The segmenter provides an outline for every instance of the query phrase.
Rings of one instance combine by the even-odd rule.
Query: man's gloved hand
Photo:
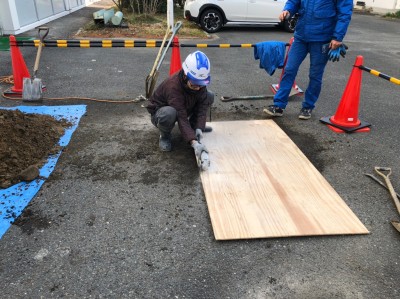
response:
[[[190,145],[193,147],[195,154],[195,155],[197,159],[201,159],[201,155],[203,151],[207,153],[208,153],[208,151],[206,147],[202,144],[197,141],[195,141]]]
[[[202,137],[203,137],[202,130],[198,128],[195,130],[196,140],[200,142]]]
[[[338,61],[339,61],[341,55],[344,59],[346,54],[346,49],[349,48],[345,45],[343,44],[338,47],[339,48],[332,50],[334,49],[329,50],[328,55],[328,60],[333,62]]]

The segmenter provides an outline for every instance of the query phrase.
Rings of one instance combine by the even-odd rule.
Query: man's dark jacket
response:
[[[153,115],[159,108],[166,106],[170,106],[176,109],[178,125],[181,133],[185,141],[189,142],[196,139],[195,133],[194,129],[198,128],[204,130],[206,121],[207,111],[209,106],[207,98],[207,89],[203,88],[198,91],[191,90],[183,80],[183,71],[180,71],[163,81],[157,88],[149,100],[147,107],[148,112]],[[196,120],[193,129],[189,122],[188,117],[194,115]]]

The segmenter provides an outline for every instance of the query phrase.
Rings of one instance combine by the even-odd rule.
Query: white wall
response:
[[[16,13],[16,8],[15,3],[14,1],[2,0],[4,1],[0,1],[0,25],[2,29],[2,34],[7,34],[8,31],[13,30],[14,27],[19,25],[18,19]]]
[[[361,1],[365,3],[367,9],[368,8],[372,8],[374,11],[375,9],[382,10],[393,11],[400,10],[400,0],[354,0],[354,5],[356,5],[357,1]]]
[[[27,24],[21,24],[19,20],[18,9],[17,10],[16,0],[0,0],[0,26],[2,30],[0,33],[8,35],[11,34],[16,35],[35,28],[36,27],[47,23],[58,18],[62,17],[79,9],[89,5],[100,0],[64,0],[65,10],[60,9],[60,0],[57,1],[58,13],[44,17],[41,19],[36,17],[32,18],[32,21]],[[24,1],[26,0],[19,0]],[[26,20],[25,18],[22,19]]]

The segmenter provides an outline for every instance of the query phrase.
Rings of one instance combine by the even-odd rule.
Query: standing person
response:
[[[274,103],[266,108],[264,112],[273,116],[282,116],[288,102],[289,95],[299,68],[308,53],[310,54],[309,84],[306,90],[302,107],[300,111],[299,118],[305,120],[311,118],[311,113],[319,96],[321,89],[324,70],[328,60],[338,61],[341,54],[344,58],[346,51],[342,42],[345,35],[351,19],[353,7],[353,0],[288,0],[282,12],[279,17],[281,21],[290,16],[294,16],[297,12],[299,17],[296,26],[294,34],[294,41],[291,46],[288,56],[288,60],[277,92],[274,97]]]
[[[151,122],[160,130],[159,145],[161,151],[172,151],[171,132],[177,122],[181,133],[183,137],[193,148],[198,159],[203,151],[208,152],[205,146],[199,142],[203,132],[210,132],[212,127],[206,127],[206,120],[207,112],[214,100],[214,94],[206,89],[210,82],[210,62],[207,56],[201,51],[197,51],[188,55],[182,65],[182,69],[165,80],[159,85],[152,96],[150,97],[147,109],[151,116]]]

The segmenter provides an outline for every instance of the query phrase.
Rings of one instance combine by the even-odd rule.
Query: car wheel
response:
[[[223,24],[223,18],[220,12],[214,9],[206,9],[202,14],[200,20],[200,24],[203,30],[209,33],[213,33],[218,31],[222,28]]]

